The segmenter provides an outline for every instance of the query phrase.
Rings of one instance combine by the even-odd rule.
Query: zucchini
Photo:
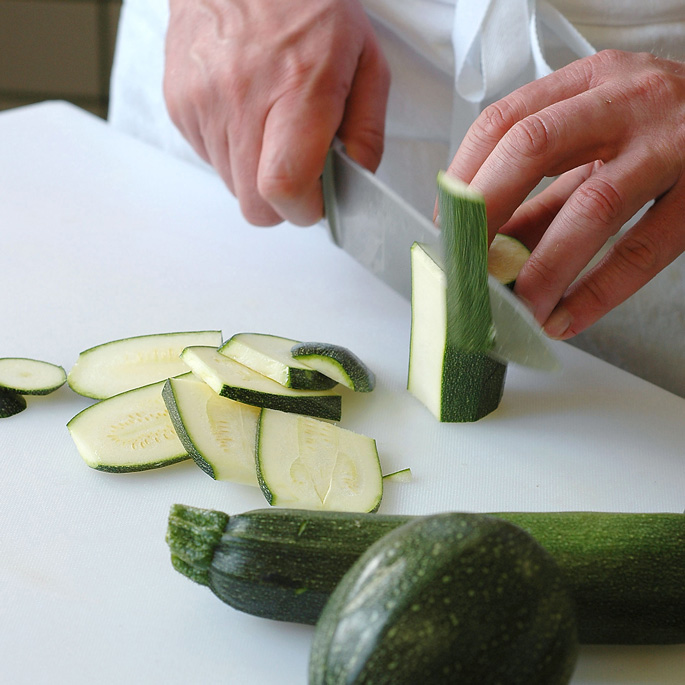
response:
[[[560,568],[575,600],[580,642],[587,644],[658,644],[685,643],[685,514],[659,513],[549,512],[513,512],[492,514],[524,529],[552,554]],[[260,510],[227,517],[227,527],[208,548],[199,562],[192,551],[206,539],[201,525],[179,525],[188,518],[201,521],[207,511],[176,505],[170,514],[167,540],[173,555],[184,562],[184,574],[204,573],[211,590],[223,601],[246,612],[273,619],[314,624],[325,601],[360,554],[377,539],[416,517],[391,515],[275,509]]]
[[[318,619],[329,596],[344,574],[372,543],[404,522],[409,521],[410,517],[281,509],[262,509],[230,516],[220,512],[175,504],[170,511],[166,536],[174,568],[195,582],[207,586],[218,598],[235,609],[264,618],[313,625]]]
[[[161,467],[187,459],[189,455],[177,435],[162,397],[163,381],[119,394],[96,403],[81,411],[68,422],[67,427],[80,454],[86,463],[94,469],[111,472],[139,471]]]
[[[530,250],[517,239],[505,234],[497,233],[494,238],[488,250],[488,272],[504,285],[513,289],[517,277],[524,264],[530,256]]]
[[[330,390],[312,391],[287,388],[220,353],[215,348],[203,346],[192,346],[183,350],[181,358],[191,370],[217,393],[236,401],[251,405],[304,414],[338,421],[341,417],[342,397]]]
[[[394,685],[438,685],[444,683],[554,685],[568,683],[575,668],[579,649],[573,601],[554,558],[522,529],[494,517],[448,513],[420,518],[398,527],[373,544],[347,572],[325,606],[316,627],[309,663],[309,685],[368,683]]]
[[[189,373],[180,377],[168,379],[163,386],[162,396],[175,430],[186,451],[203,471],[216,480],[224,480],[258,486],[255,465],[255,446],[256,432],[260,409],[219,396],[205,383]]]
[[[53,392],[62,386],[68,380],[63,367],[47,362],[33,359],[21,358],[0,358],[0,389],[22,395],[45,395]]]
[[[411,328],[409,366],[407,388],[439,421],[446,422],[474,421],[488,414],[498,406],[502,395],[507,366],[492,359],[484,352],[462,352],[449,342],[446,301],[446,279],[438,256],[426,245],[415,243],[411,249],[412,283]]]
[[[369,512],[377,509],[382,498],[383,482],[376,444],[373,439],[308,416],[264,409],[260,414],[256,446],[257,479],[267,500],[271,505],[297,507],[301,509],[320,509]]]
[[[375,376],[362,360],[345,347],[328,343],[310,342],[295,344],[291,349],[291,354],[294,358],[302,361],[350,389],[359,392],[371,392],[375,386]]]
[[[329,389],[336,385],[336,381],[311,367],[300,362],[291,355],[290,350],[298,341],[273,335],[254,333],[237,333],[217,350],[225,355],[286,387],[298,389],[316,390]]]
[[[0,389],[0,418],[7,418],[23,411],[27,406],[26,399],[20,394],[4,389]]]
[[[69,372],[67,380],[72,390],[81,395],[96,399],[105,399],[129,390],[158,382],[188,371],[185,365],[179,358],[183,349],[191,345],[207,345],[216,347],[221,344],[222,336],[220,331],[196,331],[167,333],[138,336],[108,342],[88,349],[80,353],[76,362]]]
[[[479,420],[498,408],[502,396],[507,366],[489,356],[494,344],[494,330],[488,288],[488,256],[486,211],[483,197],[459,181],[441,172],[438,177],[438,200],[442,226],[441,232],[444,254],[444,272],[421,245],[412,246],[412,316],[408,389],[442,422],[466,422]]]

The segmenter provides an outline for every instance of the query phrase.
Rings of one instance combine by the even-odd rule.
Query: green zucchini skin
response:
[[[215,535],[218,512],[208,512],[209,522],[204,526],[200,525],[203,510],[176,504],[170,514],[167,538],[175,568],[195,581],[207,585],[217,597],[235,609],[265,618],[313,625],[317,621],[328,598],[344,574],[370,545],[402,523],[409,521],[411,517],[282,509],[256,510],[228,517],[219,537]],[[202,547],[203,554],[198,554],[196,542],[203,544],[209,539],[209,546]]]
[[[23,411],[27,406],[26,399],[21,395],[11,390],[0,388],[0,418],[7,418]]]
[[[449,513],[420,518],[402,525],[372,545],[348,571],[324,608],[316,628],[310,656],[309,685],[371,684],[378,685],[438,685],[446,683],[553,685],[568,683],[575,667],[579,648],[573,602],[555,560],[534,539],[517,526],[493,517]]]
[[[443,365],[443,397],[440,405],[441,413],[440,422],[474,422],[488,415],[498,408],[503,394],[507,366],[483,353],[463,351],[446,344]]]
[[[347,571],[368,547],[392,530],[418,517],[283,509],[262,509],[223,518],[220,530],[209,535],[202,526],[189,522],[207,517],[214,522],[220,513],[176,504],[170,513],[167,538],[175,568],[195,581],[208,585],[221,600],[242,611],[278,620],[315,624],[326,601]],[[576,602],[579,637],[581,644],[685,644],[685,514],[663,513],[547,512],[509,512],[492,514],[527,531],[555,558]],[[204,555],[197,554],[196,545],[204,545]]]
[[[685,643],[685,514],[557,512],[542,514],[520,513],[496,514],[526,530],[543,543],[560,565],[575,600],[580,621],[580,639],[584,644],[670,644]]]

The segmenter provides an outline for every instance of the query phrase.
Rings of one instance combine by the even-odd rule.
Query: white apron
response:
[[[646,50],[685,61],[685,4],[680,0],[531,0],[363,0],[393,72],[386,128],[386,149],[378,174],[426,215],[432,215],[437,170],[446,167],[465,131],[483,107],[519,86],[593,51],[610,47],[631,50]],[[571,342],[589,352],[669,390],[685,397],[685,254],[640,291]],[[112,75],[109,121],[112,125],[192,162],[205,166],[170,122],[162,96],[163,47],[168,15],[166,0],[124,0]]]

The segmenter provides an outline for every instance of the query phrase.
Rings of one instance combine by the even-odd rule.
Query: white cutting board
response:
[[[440,425],[406,391],[410,305],[330,243],[321,227],[259,229],[248,226],[218,178],[110,130],[103,122],[63,103],[49,103],[0,114],[0,312],[0,356],[28,356],[71,366],[82,349],[113,339],[156,332],[220,328],[226,336],[248,330],[348,345],[376,371],[379,387],[370,395],[344,394],[342,426],[376,437],[385,472],[411,466],[414,482],[387,486],[382,511],[386,513],[424,513],[448,510],[527,510],[682,511],[685,507],[685,401],[561,343],[556,345],[565,369],[553,376],[511,367],[498,412],[471,425]],[[206,683],[304,685],[312,628],[243,616],[171,569],[164,537],[169,506],[178,502],[236,513],[266,505],[258,490],[213,481],[190,462],[140,474],[106,474],[89,469],[78,455],[64,424],[90,402],[65,387],[52,396],[30,399],[27,411],[0,422],[0,681],[10,683]],[[583,648],[573,684],[684,683],[685,646]]]

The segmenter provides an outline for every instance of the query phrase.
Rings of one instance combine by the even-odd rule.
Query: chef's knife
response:
[[[405,297],[411,298],[411,279],[410,248],[415,241],[435,246],[440,253],[440,232],[433,223],[370,172],[354,162],[345,152],[341,142],[336,140],[330,149],[323,175],[323,188],[326,222],[333,241],[368,269]],[[514,363],[542,370],[555,370],[561,367],[548,339],[528,309],[512,292],[490,276],[488,280],[491,306],[495,331],[495,343],[491,355],[500,361]]]

